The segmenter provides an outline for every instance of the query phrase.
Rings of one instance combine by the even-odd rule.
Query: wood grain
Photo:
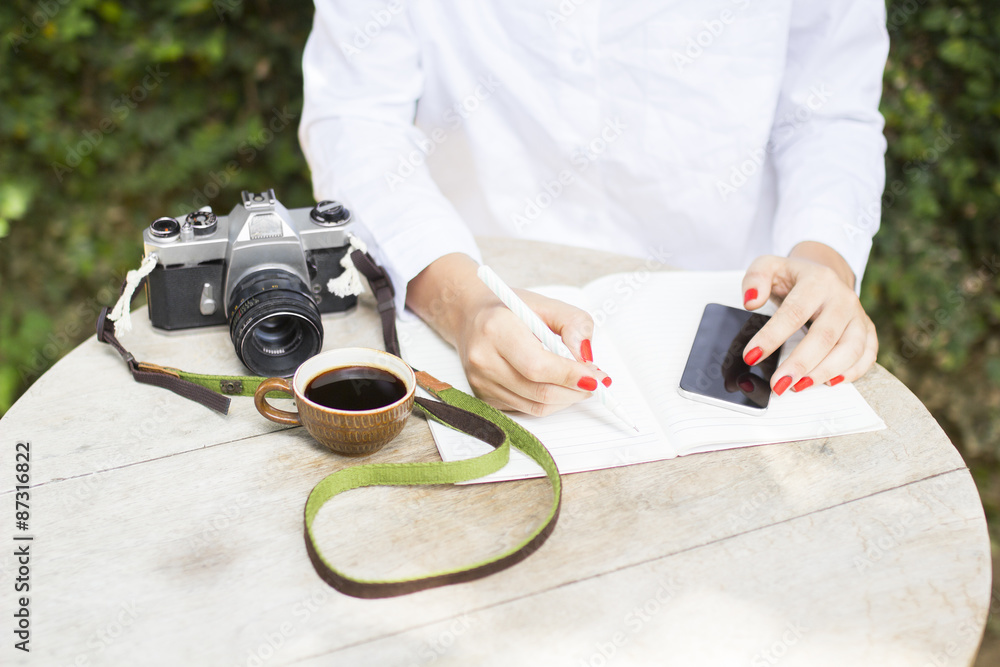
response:
[[[990,557],[981,549],[966,547],[986,539],[978,511],[965,513],[977,500],[967,471],[956,471],[689,549],[500,604],[468,611],[462,615],[329,653],[311,653],[316,643],[296,638],[283,650],[299,665],[364,664],[371,655],[380,655],[380,664],[500,665],[667,664],[821,666],[866,665],[895,666],[970,664],[986,614],[980,601],[990,594],[988,579],[967,580],[959,571],[984,567]],[[946,524],[956,540],[952,545],[935,537]],[[900,588],[889,572],[906,571],[910,583]]]
[[[586,664],[621,631],[627,640],[615,649],[619,664],[642,663],[747,664],[782,637],[791,622],[810,628],[783,650],[782,664],[924,664],[941,652],[951,664],[969,664],[978,645],[989,601],[989,546],[981,504],[961,458],[920,402],[885,370],[876,367],[856,385],[889,426],[884,432],[688,456],[667,461],[566,476],[563,516],[551,539],[525,563],[481,581],[389,600],[359,601],[333,592],[311,571],[302,542],[302,510],[306,494],[323,475],[359,461],[330,454],[299,428],[277,427],[257,415],[250,399],[236,399],[227,418],[161,390],[133,383],[115,352],[91,339],[44,375],[0,422],[5,452],[20,438],[32,441],[33,653],[30,659],[3,646],[3,664],[75,664],[428,664]],[[549,498],[545,480],[471,486],[355,490],[332,501],[316,519],[321,549],[346,570],[359,576],[407,576],[477,560],[507,547],[541,520]],[[487,261],[513,285],[585,282],[607,272],[647,270],[652,262],[527,242],[488,240],[483,243]],[[201,372],[240,373],[227,332],[218,330],[168,337],[154,333],[138,312],[135,335],[123,341],[139,359]],[[325,319],[326,347],[381,344],[370,296],[353,315]],[[435,460],[437,455],[423,419],[412,416],[400,437],[365,462]],[[629,610],[655,600],[662,610],[633,633]],[[4,581],[10,581],[14,564],[9,553],[0,559]],[[0,498],[11,498],[12,478],[3,476]],[[13,599],[4,595],[0,615],[11,619]]]

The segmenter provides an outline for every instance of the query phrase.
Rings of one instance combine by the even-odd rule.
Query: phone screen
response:
[[[719,404],[746,412],[758,412],[766,409],[771,395],[770,380],[777,365],[780,349],[754,366],[748,366],[743,360],[742,353],[747,343],[771,317],[713,303],[706,306],[680,382],[682,392],[695,399],[701,397],[714,404]]]

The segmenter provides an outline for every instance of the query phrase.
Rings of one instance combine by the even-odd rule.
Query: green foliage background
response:
[[[124,272],[138,263],[140,230],[156,215],[184,211],[208,201],[225,211],[237,200],[239,190],[273,186],[287,205],[302,206],[311,202],[308,172],[295,136],[301,104],[301,52],[311,24],[312,4],[301,0],[151,0],[145,3],[110,0],[17,0],[0,3],[0,361],[0,414],[36,377],[90,333],[99,307],[110,302]],[[863,301],[879,328],[880,362],[904,381],[929,406],[973,468],[996,541],[1000,491],[1000,171],[1000,40],[1000,4],[987,0],[891,0],[887,5],[892,44],[882,104],[889,146],[883,220],[863,287]]]
[[[127,3],[113,0],[20,0],[0,4],[0,295],[0,412],[4,411],[32,380],[91,332],[100,306],[112,302],[125,271],[136,266],[141,255],[140,232],[153,218],[210,202],[225,211],[237,202],[240,190],[273,186],[287,205],[302,206],[312,202],[308,170],[295,138],[301,106],[301,52],[311,26],[312,4],[306,1],[275,3],[260,0],[172,0]]]

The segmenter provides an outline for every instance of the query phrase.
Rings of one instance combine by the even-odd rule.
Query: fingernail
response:
[[[793,391],[798,392],[803,390],[813,385],[813,380],[808,376],[800,379],[793,387]]]
[[[842,375],[838,375],[828,381],[829,386],[834,386],[838,384],[844,380],[844,376]]]
[[[582,389],[586,391],[595,391],[597,388],[597,380],[592,377],[583,377],[578,381],[577,386]]]
[[[737,383],[741,390],[747,393],[750,393],[754,391],[754,385],[752,381],[748,380],[742,380]]]
[[[758,295],[758,290],[755,288],[750,288],[745,292],[744,299],[745,304],[750,301],[757,299]]]
[[[775,384],[773,389],[776,394],[780,396],[788,389],[792,382],[792,377],[786,375],[779,379]]]
[[[744,362],[748,365],[754,365],[761,359],[763,352],[761,347],[755,347],[746,353],[744,358]]]
[[[612,379],[608,376],[606,376],[602,381],[603,385],[606,387],[610,387],[612,383]]]
[[[581,344],[580,349],[581,358],[586,362],[593,362],[593,355],[592,351],[591,342],[589,339],[584,339]]]

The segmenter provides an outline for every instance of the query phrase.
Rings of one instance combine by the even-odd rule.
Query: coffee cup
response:
[[[352,456],[368,455],[378,450],[399,434],[412,410],[417,382],[413,371],[401,358],[379,350],[367,348],[340,348],[321,353],[305,361],[297,370],[292,378],[268,378],[259,385],[254,396],[255,407],[266,419],[283,424],[304,426],[313,438],[334,452]],[[278,409],[266,402],[266,395],[274,390],[294,395],[297,412]]]

